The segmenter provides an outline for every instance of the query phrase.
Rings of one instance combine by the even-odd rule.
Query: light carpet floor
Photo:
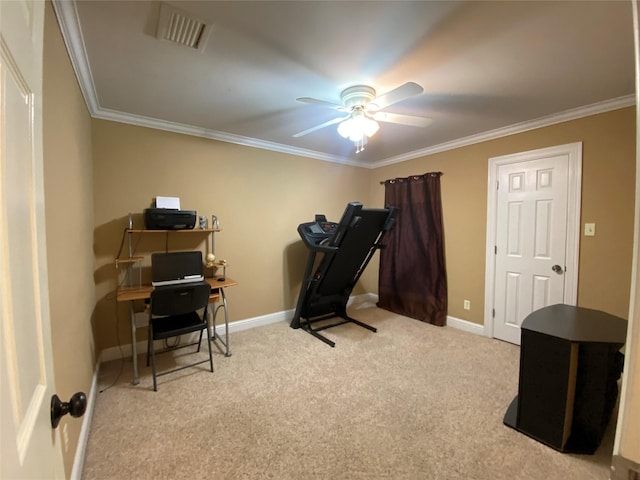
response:
[[[114,361],[101,366],[99,382],[102,388],[111,384],[123,368],[114,385],[98,395],[83,470],[83,479],[347,479],[604,480],[609,477],[616,411],[601,446],[595,455],[562,454],[502,424],[502,419],[518,388],[519,347],[448,327],[436,327],[369,306],[351,312],[352,316],[378,328],[378,334],[349,323],[324,332],[337,343],[333,349],[301,330],[292,330],[284,322],[231,334],[231,358],[215,350],[213,374],[203,365],[159,378],[158,392],[153,391],[150,371],[141,355],[141,384],[131,385],[131,361]],[[181,359],[164,355],[164,367]]]

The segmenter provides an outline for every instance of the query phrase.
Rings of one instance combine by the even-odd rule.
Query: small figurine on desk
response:
[[[208,253],[206,256],[206,267],[209,268],[213,268],[215,265],[215,255],[212,253]]]

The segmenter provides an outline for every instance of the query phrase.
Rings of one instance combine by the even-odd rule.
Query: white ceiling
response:
[[[79,1],[53,0],[56,12],[83,93],[93,117],[153,127],[342,163],[374,167],[555,122],[634,104],[634,54],[631,1],[512,1],[508,2],[400,1],[190,1],[166,2],[209,25],[203,49],[197,50],[156,38],[160,1]],[[434,121],[424,128],[384,123],[363,152],[356,154],[353,143],[339,136],[334,124],[297,139],[291,135],[342,115],[332,108],[295,101],[300,97],[311,97],[339,104],[341,90],[360,83],[374,87],[380,95],[410,81],[421,85],[425,92],[388,107],[387,112],[424,116]]]

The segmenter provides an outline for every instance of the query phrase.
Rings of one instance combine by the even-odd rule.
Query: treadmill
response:
[[[294,329],[301,328],[330,346],[335,348],[335,343],[318,332],[347,323],[354,323],[373,332],[377,329],[348,316],[346,310],[348,300],[355,285],[377,249],[383,248],[381,242],[384,236],[395,224],[395,207],[388,206],[382,209],[366,208],[358,202],[352,202],[347,205],[339,223],[327,222],[326,216],[317,214],[314,221],[300,224],[297,229],[299,234],[309,251],[309,255],[294,316],[289,326]],[[341,319],[333,322],[326,322],[333,317]],[[319,321],[323,324],[314,327]]]

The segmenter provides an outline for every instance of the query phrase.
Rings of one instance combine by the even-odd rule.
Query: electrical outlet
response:
[[[463,308],[466,310],[470,310],[470,301],[468,300],[464,300],[463,303]]]

